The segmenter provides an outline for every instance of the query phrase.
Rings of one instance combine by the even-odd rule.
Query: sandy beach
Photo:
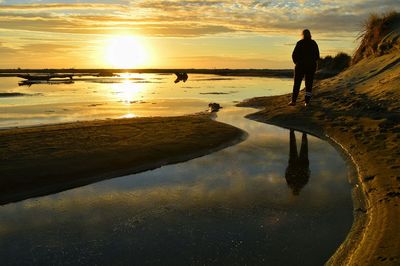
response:
[[[204,155],[241,141],[246,136],[243,131],[232,126],[211,120],[208,114],[195,115],[176,117],[158,117],[92,121],[14,129],[0,131],[0,167],[2,171],[0,204],[21,200],[31,197],[49,194],[92,183],[101,180],[156,168],[168,164],[180,162]]]
[[[245,265],[308,266],[321,265],[400,266],[400,0],[374,1],[268,1],[175,0],[171,1],[114,1],[0,0],[0,265]]]
[[[306,107],[303,102],[304,90],[300,94],[300,98],[295,106],[288,106],[291,94],[252,98],[241,102],[236,106],[259,108],[258,112],[246,116],[250,119],[311,134],[328,141],[347,158],[355,173],[356,178],[349,177],[352,188],[354,221],[351,230],[344,241],[325,264],[330,265],[400,265],[400,233],[398,229],[400,221],[400,81],[400,13],[392,12],[383,16],[371,15],[361,32],[359,46],[353,56],[351,66],[336,76],[314,83],[312,104]],[[168,117],[152,117],[91,121],[8,129],[0,131],[0,160],[1,174],[0,205],[33,197],[51,194],[106,179],[145,171],[165,165],[184,161],[216,151],[239,142],[247,136],[244,131],[233,126],[212,120],[209,114]],[[205,69],[191,70],[167,69],[163,70],[143,69],[135,73],[150,73],[167,74],[178,71],[226,76],[288,77],[291,71],[281,70],[223,69],[219,70]],[[1,96],[5,98],[29,95],[17,92],[5,91]],[[67,69],[67,73],[98,73],[98,69],[84,69],[78,71]],[[3,76],[14,76],[22,70],[2,70]],[[221,91],[200,91],[200,95],[224,95]],[[133,105],[129,96],[118,99]],[[33,71],[38,73],[50,69]],[[217,81],[219,77],[207,81]]]
[[[336,77],[319,82],[314,88],[314,96],[311,107],[304,107],[302,92],[296,106],[288,106],[291,95],[253,98],[240,103],[239,106],[261,108],[259,112],[249,115],[248,118],[283,127],[292,128],[311,133],[321,138],[330,140],[334,146],[343,151],[354,164],[357,171],[358,181],[354,193],[354,211],[355,221],[348,237],[328,263],[334,265],[375,265],[379,264],[396,265],[400,264],[400,234],[398,227],[400,220],[400,145],[400,58],[397,50],[394,51],[382,56],[367,57]]]

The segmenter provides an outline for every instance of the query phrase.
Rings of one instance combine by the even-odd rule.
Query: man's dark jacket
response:
[[[303,39],[299,41],[298,41],[292,55],[293,62],[297,65],[295,66],[298,67],[309,69],[316,69],[317,65],[317,61],[320,57],[318,45],[317,44],[314,40],[310,39]]]

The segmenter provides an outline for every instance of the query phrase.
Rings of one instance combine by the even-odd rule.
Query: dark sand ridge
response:
[[[238,106],[257,107],[263,110],[247,116],[252,119],[284,127],[293,128],[311,133],[323,138],[329,139],[344,151],[355,164],[358,173],[358,183],[353,194],[358,195],[355,199],[354,213],[355,219],[352,229],[345,241],[327,263],[331,265],[400,265],[400,100],[400,38],[397,37],[398,42],[388,54],[381,56],[373,56],[365,58],[336,77],[319,82],[314,88],[314,97],[311,107],[304,107],[301,100],[295,107],[287,106],[290,99],[290,95],[254,98],[243,102]],[[303,94],[298,98],[302,100]]]
[[[82,122],[6,130],[0,131],[0,204],[21,200],[31,197],[49,194],[92,183],[100,180],[134,173],[159,167],[166,164],[176,163],[198,157],[223,148],[243,140],[245,136],[244,132],[232,126],[211,120],[209,115],[204,114],[190,116],[138,118]]]

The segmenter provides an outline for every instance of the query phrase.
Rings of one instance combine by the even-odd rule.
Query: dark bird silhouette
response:
[[[292,190],[293,195],[299,195],[301,189],[308,183],[310,176],[309,162],[308,155],[308,145],[307,134],[303,133],[302,137],[302,141],[300,150],[300,154],[298,156],[297,149],[296,139],[295,135],[294,130],[290,130],[290,148],[288,166],[286,170],[285,176],[288,187]]]
[[[218,112],[219,110],[219,109],[223,108],[219,105],[221,104],[215,103],[209,103],[209,111],[212,112]]]
[[[175,81],[173,82],[177,83],[181,81],[186,82],[188,78],[188,74],[184,72],[180,73],[178,72],[174,74],[177,76],[177,77]]]

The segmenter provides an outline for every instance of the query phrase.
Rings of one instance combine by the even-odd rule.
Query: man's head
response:
[[[303,39],[311,39],[311,34],[309,30],[308,29],[304,29],[302,33],[303,37]]]

